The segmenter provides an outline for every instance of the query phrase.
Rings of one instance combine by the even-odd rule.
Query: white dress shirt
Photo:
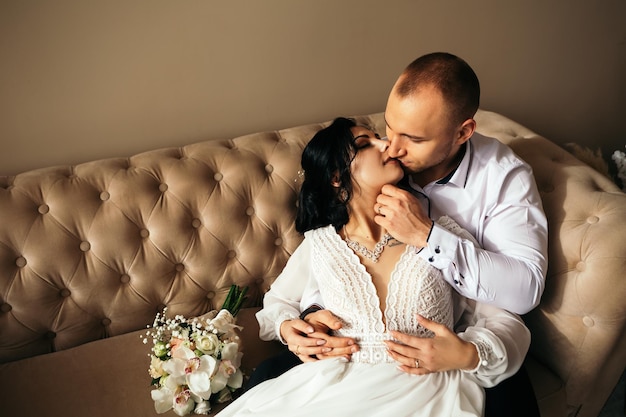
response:
[[[530,166],[522,160],[507,146],[497,140],[475,133],[467,143],[464,156],[456,170],[445,178],[431,183],[422,188],[409,180],[409,184],[413,192],[420,200],[432,220],[447,215],[472,234],[479,243],[479,247],[435,224],[428,238],[427,246],[417,253],[442,271],[445,279],[461,294],[469,298],[505,309],[523,315],[538,305],[543,292],[547,265],[547,222],[538,190]]]

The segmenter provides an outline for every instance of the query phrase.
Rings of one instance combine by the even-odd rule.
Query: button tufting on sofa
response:
[[[584,325],[587,327],[593,327],[595,324],[595,322],[592,317],[586,316],[582,319]]]
[[[591,224],[595,224],[596,223],[600,220],[599,217],[594,215],[595,216],[589,216],[587,219],[587,223]]]

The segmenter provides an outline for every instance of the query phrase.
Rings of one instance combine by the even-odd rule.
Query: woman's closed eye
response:
[[[380,135],[372,132],[373,133],[360,135],[355,138],[355,145],[357,149],[362,149],[368,147],[372,145],[379,145],[381,141],[384,141],[384,139],[381,139]]]

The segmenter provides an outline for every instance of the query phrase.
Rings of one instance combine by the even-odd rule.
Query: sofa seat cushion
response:
[[[7,363],[0,364],[0,409],[3,415],[15,417],[29,416],[68,416],[93,417],[130,416],[137,417],[157,415],[150,395],[151,387],[148,372],[151,342],[143,344],[144,329],[130,333],[96,341],[65,350]],[[283,346],[278,343],[261,342],[258,338],[258,326],[254,314],[258,309],[242,309],[238,316],[238,323],[246,329],[242,334],[244,357],[242,368],[248,375],[262,358],[271,355]],[[171,410],[164,415],[176,416]]]

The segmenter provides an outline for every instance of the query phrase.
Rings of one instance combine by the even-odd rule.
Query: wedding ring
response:
[[[295,351],[296,355],[297,355],[301,354],[299,352],[299,346],[298,344]]]
[[[419,368],[419,360],[417,359],[415,359],[415,368]]]

